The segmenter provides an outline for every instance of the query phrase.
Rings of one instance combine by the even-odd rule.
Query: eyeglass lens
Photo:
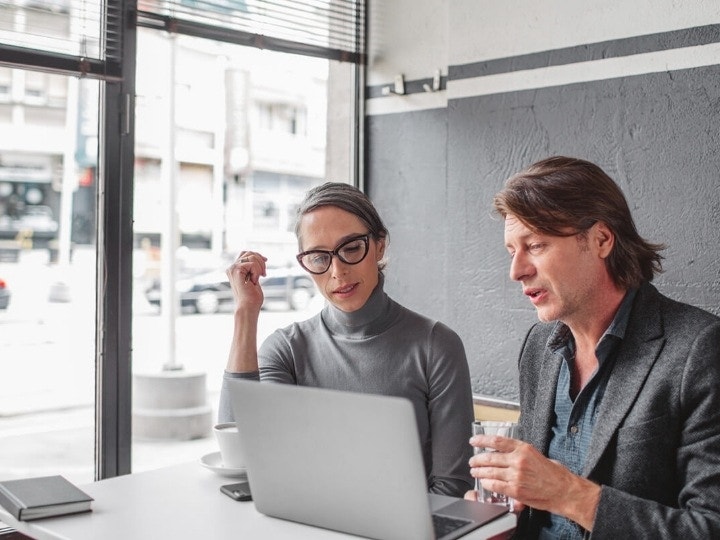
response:
[[[300,258],[300,262],[302,266],[310,272],[320,274],[328,270],[331,264],[332,256],[335,255],[343,262],[347,264],[357,264],[364,259],[368,251],[368,239],[366,235],[358,238],[351,239],[337,247],[334,251],[314,251],[304,254]]]

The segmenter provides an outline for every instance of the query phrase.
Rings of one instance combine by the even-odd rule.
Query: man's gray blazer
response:
[[[625,538],[720,539],[720,318],[700,309],[671,300],[647,282],[639,290],[634,301],[625,336],[619,348],[597,416],[583,475],[603,486],[591,538]],[[556,387],[561,359],[545,347],[556,323],[537,323],[528,332],[519,358],[521,415],[520,436],[547,456],[553,422]],[[520,516],[516,537],[532,539],[546,514],[527,508]]]

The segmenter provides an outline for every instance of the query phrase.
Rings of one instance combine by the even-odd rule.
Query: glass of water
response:
[[[475,421],[472,425],[473,435],[495,435],[512,438],[517,438],[517,423],[508,421]],[[513,500],[505,495],[498,493],[489,491],[484,489],[481,484],[480,479],[475,478],[475,488],[477,495],[477,500],[483,502],[508,506],[512,512],[513,507]],[[494,452],[495,449],[474,447],[474,454],[485,452]]]

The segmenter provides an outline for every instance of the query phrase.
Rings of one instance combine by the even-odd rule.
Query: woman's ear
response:
[[[385,238],[382,238],[376,241],[376,260],[379,261],[384,257],[386,242]]]

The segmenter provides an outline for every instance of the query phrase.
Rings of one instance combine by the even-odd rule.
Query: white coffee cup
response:
[[[220,451],[223,467],[235,469],[245,468],[245,461],[241,446],[240,437],[236,424],[232,422],[216,424],[213,429]]]

